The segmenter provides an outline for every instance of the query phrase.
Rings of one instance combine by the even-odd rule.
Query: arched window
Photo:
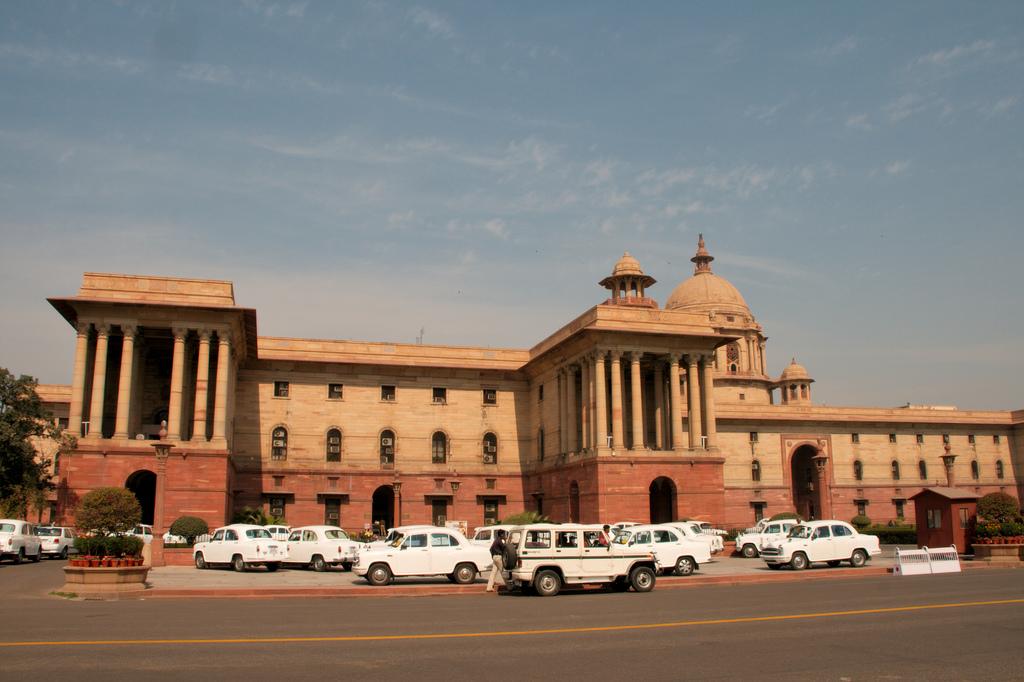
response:
[[[920,480],[927,480],[928,476],[927,463],[923,460],[919,460],[918,466],[919,472],[919,476]]]
[[[395,457],[395,435],[393,431],[389,430],[384,430],[380,436],[380,462],[382,466],[394,465]]]
[[[979,464],[977,460],[972,460],[971,465],[971,473],[972,479],[977,480],[980,478],[980,469]]]
[[[853,470],[854,476],[857,481],[863,480],[863,466],[861,460],[855,460],[853,463]]]
[[[900,466],[898,460],[892,460],[891,465],[892,480],[900,480]]]
[[[544,456],[544,430],[539,428],[538,435],[537,445],[538,449],[538,460],[543,462]]]
[[[806,384],[800,386],[801,394],[801,398],[803,399],[807,399],[808,395],[808,389]]]
[[[497,438],[495,434],[488,432],[483,436],[483,449],[482,456],[484,464],[495,464],[497,461]]]
[[[727,346],[726,357],[729,369],[729,373],[734,374],[738,373],[738,367],[740,359],[740,352],[738,344],[734,343]]]
[[[759,461],[755,459],[752,461],[751,468],[751,473],[752,481],[757,482],[761,481],[761,466]]]
[[[341,431],[337,429],[331,429],[327,432],[326,445],[326,462],[341,462]]]
[[[996,477],[999,479],[1004,479],[1004,469],[1002,460],[997,460],[995,464]]]
[[[285,427],[279,426],[274,429],[272,433],[272,460],[287,460],[287,447],[288,434]]]
[[[442,464],[446,462],[447,456],[447,436],[442,432],[438,431],[433,434],[431,441],[432,462],[436,464]]]
[[[794,400],[797,399],[797,387],[795,384],[790,386],[790,398]]]

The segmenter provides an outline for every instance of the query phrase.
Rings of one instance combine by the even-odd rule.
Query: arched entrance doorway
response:
[[[794,509],[802,518],[810,520],[818,518],[821,512],[820,491],[815,488],[815,466],[812,460],[817,454],[817,448],[809,443],[796,448],[791,459],[791,480]]]
[[[666,477],[658,477],[650,484],[649,493],[650,523],[666,523],[675,520],[676,512],[676,487],[673,481]]]
[[[156,474],[148,470],[140,470],[130,474],[125,483],[125,488],[129,490],[136,496],[141,508],[141,523],[153,525],[156,489]]]
[[[580,520],[580,492],[578,482],[572,481],[570,485],[569,500],[569,523],[578,523]]]
[[[394,491],[391,485],[382,485],[375,490],[372,496],[372,509],[371,516],[375,527],[382,523],[385,530],[393,527],[395,516],[394,512],[395,500]]]

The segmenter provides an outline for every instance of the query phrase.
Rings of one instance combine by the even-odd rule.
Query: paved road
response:
[[[0,603],[0,659],[5,678],[17,679],[46,669],[74,672],[76,679],[121,679],[141,672],[149,679],[341,679],[347,677],[430,680],[503,677],[515,679],[733,679],[754,677],[772,679],[1020,679],[1024,663],[1024,571],[991,569],[955,575],[902,578],[889,577],[654,591],[647,595],[601,593],[565,594],[553,599],[495,595],[401,598],[80,602],[29,595]],[[42,571],[60,573],[57,564],[0,568],[0,586],[41,579]],[[23,647],[23,642],[64,642]]]

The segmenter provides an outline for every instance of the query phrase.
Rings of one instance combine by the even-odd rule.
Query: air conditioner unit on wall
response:
[[[328,514],[328,519],[332,521],[336,521],[339,520],[339,513],[336,512],[332,512]]]
[[[381,444],[386,447],[394,445],[393,444],[393,440],[394,439],[385,437],[381,439]]]
[[[489,453],[495,453],[496,451],[496,445],[490,444],[486,444],[485,447],[485,451]]]
[[[392,447],[388,447],[386,448],[385,449],[385,455],[389,456],[394,454],[394,450]]]

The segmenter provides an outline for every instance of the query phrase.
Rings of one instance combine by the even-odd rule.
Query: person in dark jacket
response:
[[[490,592],[494,591],[494,587],[496,580],[502,588],[506,585],[503,575],[506,531],[503,528],[496,531],[494,539],[490,547],[490,553],[492,557],[493,568],[490,574],[486,591]]]

